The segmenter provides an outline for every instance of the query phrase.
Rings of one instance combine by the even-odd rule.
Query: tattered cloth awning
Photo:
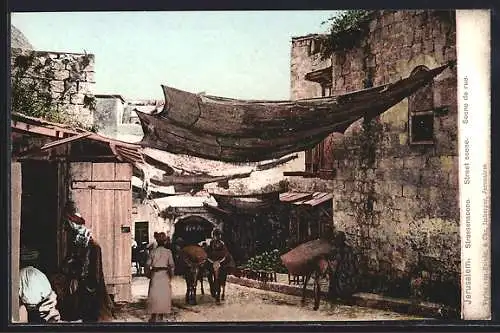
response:
[[[137,112],[143,128],[144,134],[141,145],[171,152],[230,162],[258,161],[280,157],[290,153],[312,148],[332,132],[343,133],[352,123],[361,118],[377,116],[430,82],[450,65],[445,65],[428,71],[420,71],[407,78],[385,85],[337,96],[289,101],[269,101],[241,100],[196,94],[164,86],[165,106],[161,112],[153,114]]]

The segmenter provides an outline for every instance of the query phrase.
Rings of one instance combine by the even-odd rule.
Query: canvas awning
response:
[[[336,96],[289,101],[271,101],[241,100],[196,94],[164,86],[165,106],[161,112],[153,114],[137,112],[140,119],[144,134],[141,145],[175,153],[188,155],[229,162],[258,161],[275,158],[314,147],[331,133],[338,132],[342,133],[354,122],[363,117],[373,117],[382,113],[430,82],[450,65],[446,65],[427,71],[420,71],[411,76],[389,84]]]
[[[216,207],[218,206],[217,201],[211,196],[202,196],[180,195],[175,195],[162,198],[154,199],[152,200],[162,211],[170,207],[173,208],[198,208],[202,207],[206,204]]]

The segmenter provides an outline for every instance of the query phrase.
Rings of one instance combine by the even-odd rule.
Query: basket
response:
[[[311,264],[313,260],[321,256],[327,255],[329,253],[334,249],[334,246],[324,239],[317,239],[302,244],[289,251],[281,256],[281,260],[284,265],[292,275],[307,275],[311,270]]]

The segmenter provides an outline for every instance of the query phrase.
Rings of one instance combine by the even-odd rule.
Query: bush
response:
[[[273,249],[275,250],[265,252],[259,255],[257,255],[249,259],[247,263],[243,265],[242,269],[243,268],[254,270],[258,270],[271,271],[279,273],[287,273],[287,269],[283,265],[280,258],[280,251],[277,249]]]

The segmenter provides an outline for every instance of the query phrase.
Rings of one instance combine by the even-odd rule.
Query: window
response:
[[[423,87],[413,94],[408,97],[409,132],[410,144],[434,144],[434,112],[433,89],[433,84],[432,82]],[[417,66],[410,75],[414,75],[421,71],[428,71],[428,68],[424,66]]]
[[[322,93],[322,97],[331,96],[332,92],[332,84],[330,83],[325,83],[327,84],[322,84],[321,87]]]

